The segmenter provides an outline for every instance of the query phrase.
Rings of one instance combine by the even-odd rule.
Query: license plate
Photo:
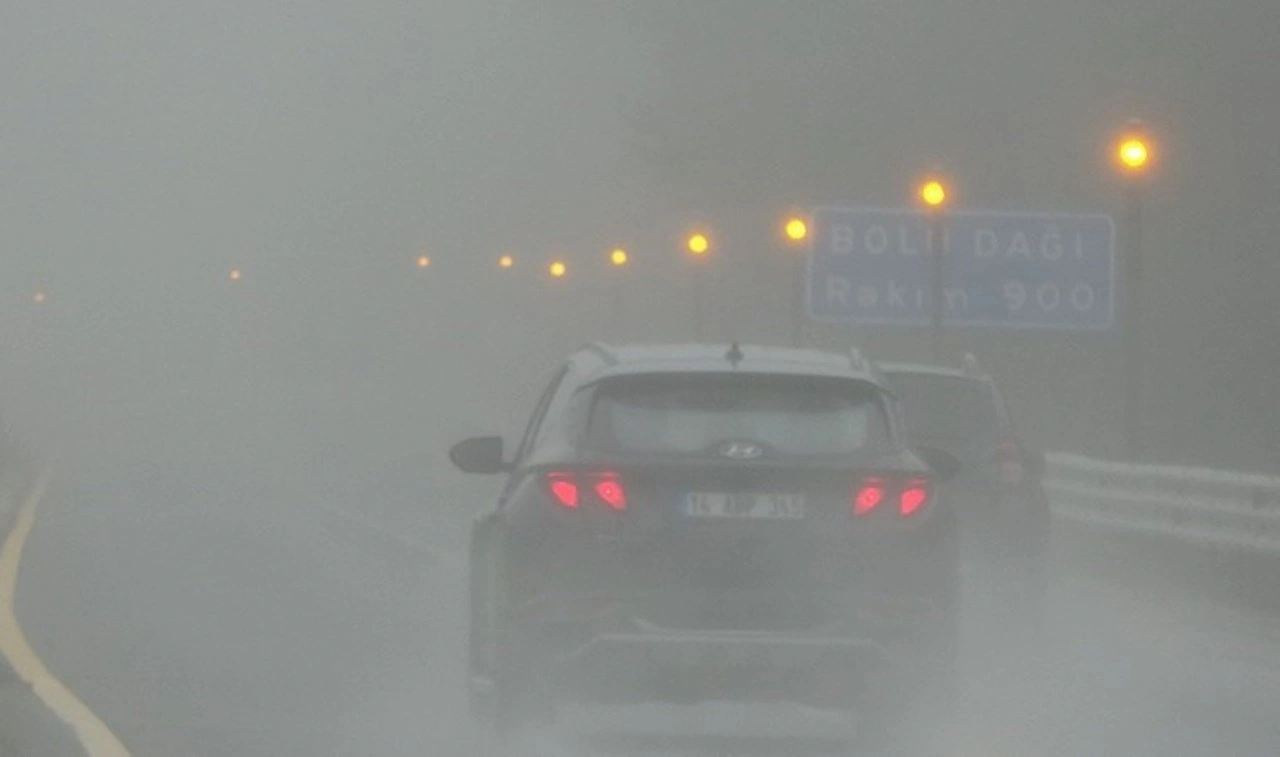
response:
[[[685,496],[684,511],[687,516],[697,518],[800,519],[805,515],[805,500],[803,494],[736,493],[692,492]]]

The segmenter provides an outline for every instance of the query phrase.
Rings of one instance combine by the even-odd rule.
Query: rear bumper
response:
[[[701,632],[694,634],[616,633],[601,635],[556,662],[553,679],[560,694],[593,701],[664,701],[691,702],[703,700],[800,701],[816,704],[854,704],[859,694],[879,683],[886,685],[895,666],[891,653],[873,640],[770,635],[764,636]]]
[[[953,620],[944,608],[925,603],[918,606],[909,624],[902,615],[892,625],[854,618],[796,631],[695,630],[661,627],[630,614],[621,606],[589,619],[566,617],[544,612],[526,619],[523,636],[540,677],[563,698],[597,702],[791,701],[818,706],[855,706],[867,697],[890,697],[918,680],[932,676],[952,664],[954,653]]]

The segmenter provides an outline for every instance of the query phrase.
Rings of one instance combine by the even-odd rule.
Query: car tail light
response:
[[[599,500],[614,511],[625,511],[628,503],[625,489],[616,476],[605,475],[595,482],[594,489],[595,493]]]
[[[580,504],[580,491],[577,483],[570,474],[560,473],[548,473],[546,479],[547,489],[557,503],[563,507],[570,509],[577,509]]]
[[[571,510],[581,509],[585,502],[599,505],[606,509],[617,512],[621,512],[627,510],[627,495],[626,490],[618,475],[610,472],[586,472],[580,473],[558,472],[550,472],[545,475],[546,489],[556,504]]]
[[[863,517],[871,515],[887,500],[895,501],[898,516],[912,517],[928,506],[932,495],[931,482],[928,478],[911,478],[896,480],[874,477],[869,477],[862,480],[853,495],[852,511],[855,516]]]
[[[927,505],[931,496],[930,483],[927,479],[910,479],[904,485],[899,495],[899,513],[904,517],[909,517],[915,515]]]
[[[1001,482],[1014,486],[1022,482],[1024,473],[1020,446],[1014,438],[1006,438],[1000,442],[997,451],[997,457],[999,464]]]
[[[863,481],[855,493],[853,501],[853,511],[855,516],[864,516],[869,514],[877,508],[884,499],[886,488],[885,480],[877,478],[868,478]]]

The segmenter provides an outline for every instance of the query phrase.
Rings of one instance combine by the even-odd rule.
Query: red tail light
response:
[[[577,483],[570,474],[560,473],[548,473],[546,481],[548,490],[559,505],[569,509],[577,509],[580,504],[580,491]]]
[[[596,481],[594,488],[596,496],[608,507],[616,511],[626,511],[627,503],[626,491],[616,477],[607,475]]]
[[[909,517],[916,514],[928,504],[930,497],[930,482],[926,479],[910,479],[905,484],[899,496],[899,512],[904,517]]]
[[[612,511],[621,512],[627,510],[627,496],[625,488],[616,473],[603,472],[571,473],[567,472],[550,472],[545,475],[545,483],[548,493],[557,504],[567,509],[576,510],[583,506],[584,500],[598,504]]]
[[[861,517],[868,516],[875,512],[891,495],[896,502],[897,514],[903,517],[912,517],[928,506],[932,495],[930,479],[924,478],[910,478],[896,481],[875,477],[864,478],[853,495],[853,515]]]
[[[869,514],[877,508],[884,499],[886,489],[885,480],[876,478],[869,478],[864,480],[854,495],[853,504],[853,511],[855,516],[864,516]]]

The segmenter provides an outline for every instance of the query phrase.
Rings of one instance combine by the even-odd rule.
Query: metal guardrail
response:
[[[1280,553],[1280,477],[1173,466],[1126,464],[1096,460],[1074,454],[1052,453],[1047,456],[1045,487],[1053,503],[1054,516],[1102,528],[1143,533],[1224,548]]]

